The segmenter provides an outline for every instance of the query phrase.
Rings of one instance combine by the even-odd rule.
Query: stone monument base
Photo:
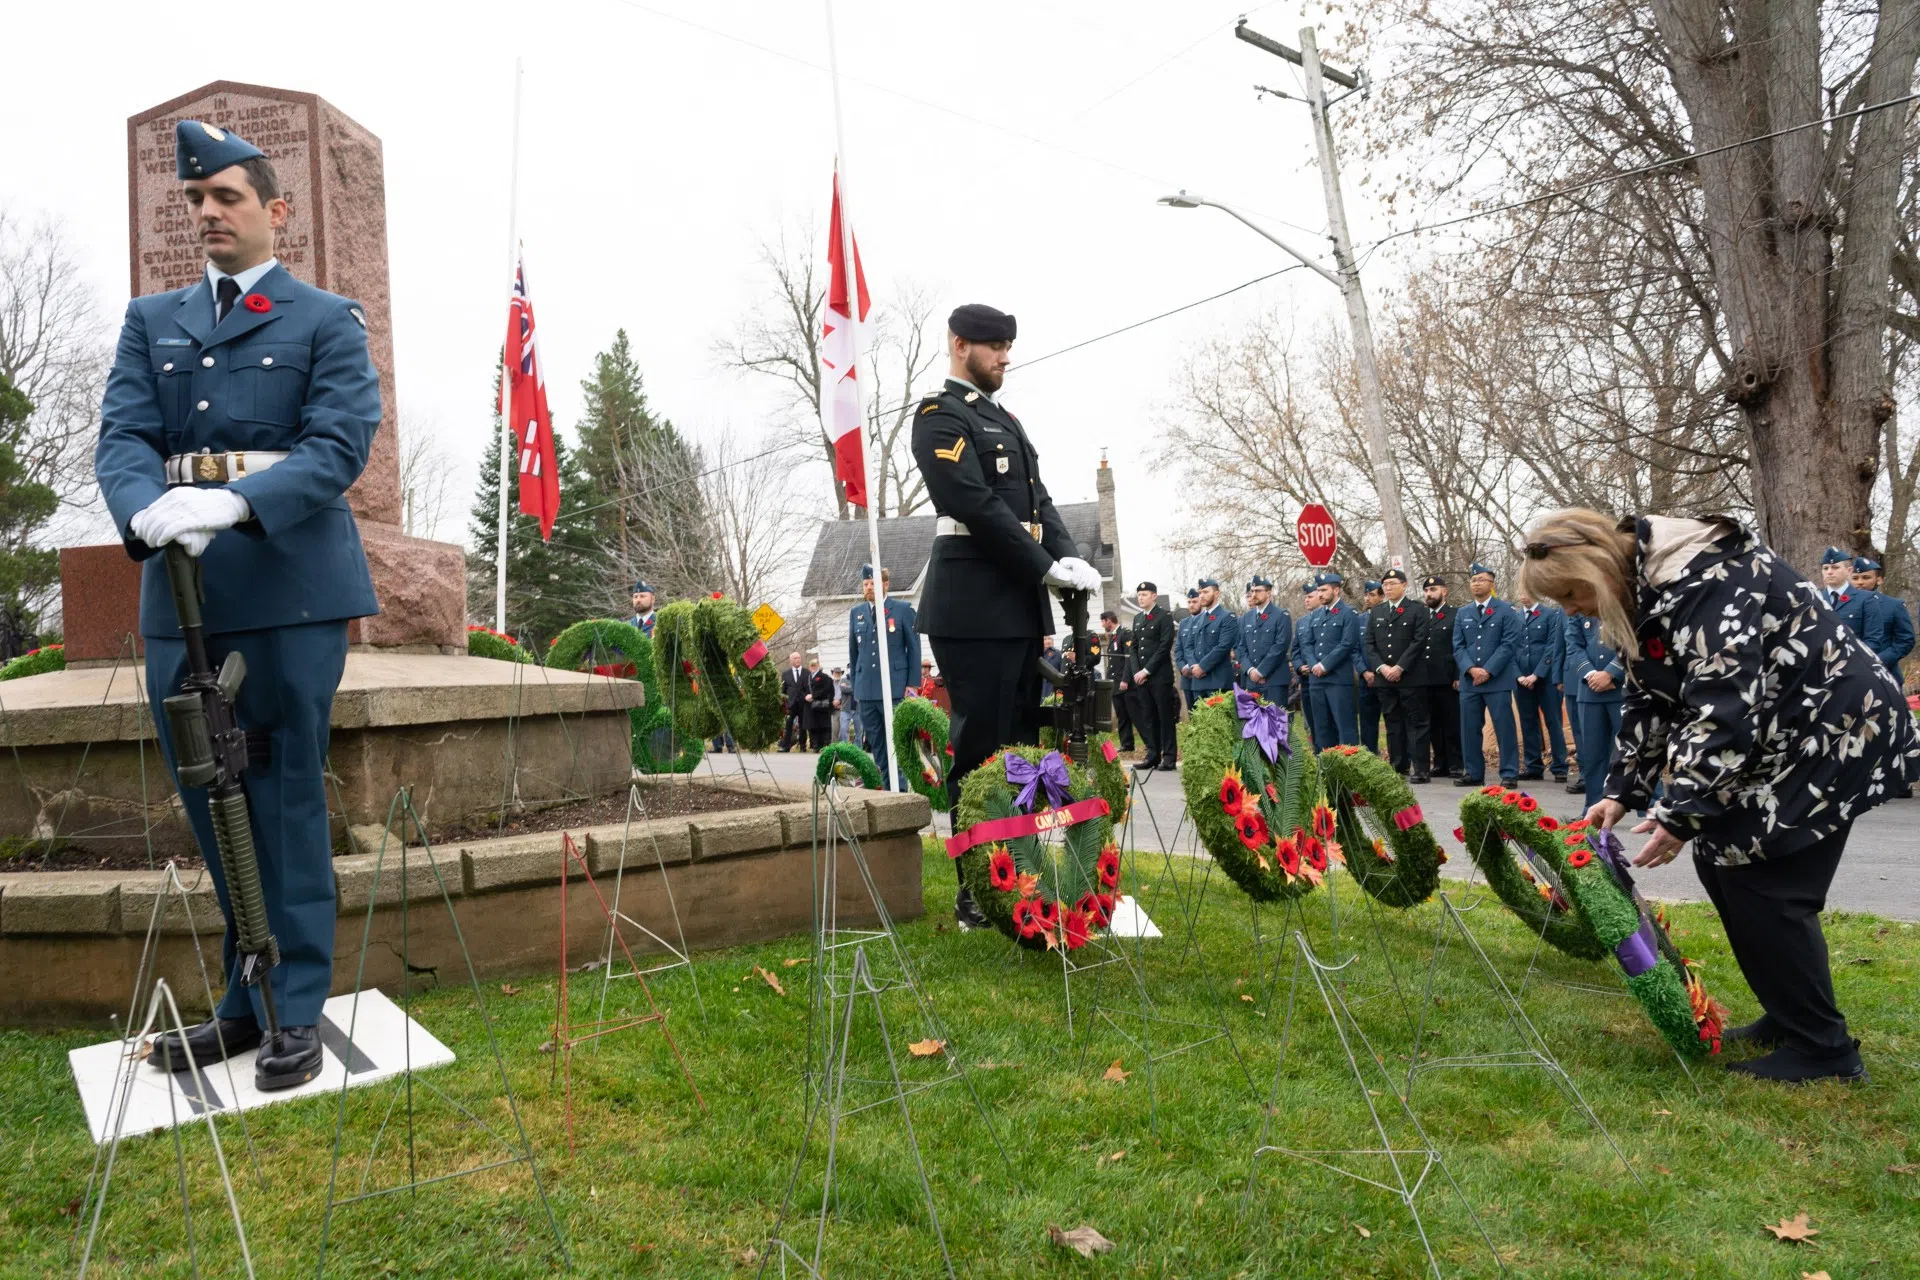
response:
[[[396,790],[410,785],[423,820],[452,821],[497,811],[509,804],[534,806],[618,791],[631,779],[629,708],[642,704],[642,684],[467,656],[379,652],[350,652],[332,713],[330,806],[341,840],[346,825],[383,825]],[[152,853],[156,860],[193,851],[191,834],[156,749],[142,663],[126,661],[11,680],[0,686],[0,837],[21,841],[55,840],[105,854]]]

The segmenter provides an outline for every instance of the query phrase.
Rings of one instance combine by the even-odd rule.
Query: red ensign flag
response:
[[[834,178],[829,237],[830,279],[823,330],[821,362],[827,404],[825,426],[834,445],[836,478],[843,484],[850,504],[864,508],[867,504],[863,453],[864,417],[856,374],[855,334],[843,245],[842,223],[843,213],[837,174]],[[865,322],[871,305],[856,239],[853,252],[860,321]]]
[[[503,419],[512,426],[517,445],[519,481],[519,511],[539,519],[543,540],[548,540],[561,503],[552,425],[537,348],[534,312],[527,289],[523,256],[517,265],[510,306],[506,343],[508,379],[502,388]]]

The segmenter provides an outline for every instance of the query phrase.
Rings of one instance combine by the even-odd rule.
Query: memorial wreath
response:
[[[467,644],[469,655],[521,664],[531,663],[531,654],[512,637],[484,626],[475,624],[467,626]]]
[[[67,666],[63,644],[55,643],[30,650],[13,658],[0,667],[0,680],[15,679],[64,670]]]
[[[1582,846],[1588,826],[1585,819],[1564,825],[1541,809],[1536,799],[1527,793],[1490,784],[1466,796],[1461,805],[1462,826],[1455,832],[1497,896],[1532,931],[1566,954],[1585,960],[1602,960],[1608,952],[1579,901],[1565,892],[1569,849]]]
[[[1386,760],[1359,746],[1348,744],[1321,751],[1319,765],[1348,871],[1370,896],[1388,906],[1405,910],[1427,901],[1438,886],[1439,868],[1446,860],[1407,781]]]
[[[845,741],[832,743],[818,755],[814,780],[822,787],[837,780],[843,784],[856,781],[865,789],[877,791],[886,789],[876,762],[868,752],[854,744]]]
[[[676,733],[672,711],[660,698],[651,642],[636,626],[616,619],[594,619],[575,623],[556,636],[549,646],[547,666],[567,670],[585,669],[610,678],[637,679],[645,690],[644,705],[628,711],[631,729],[631,759],[634,767],[647,774],[686,773],[697,767],[704,754],[703,739]]]
[[[910,697],[895,705],[893,720],[893,758],[911,790],[925,797],[936,812],[946,811],[952,806],[946,782],[953,757],[949,741],[949,717],[938,705],[924,698]]]
[[[966,776],[959,799],[956,834],[947,841],[948,856],[959,859],[962,879],[985,916],[1024,948],[1074,951],[1087,944],[1096,930],[1107,926],[1119,897],[1121,854],[1112,840],[1111,808],[1085,770],[1071,764],[1061,753],[1040,747],[1007,747]]]
[[[1342,857],[1330,812],[1322,796],[1319,769],[1298,725],[1292,724],[1286,708],[1236,686],[1231,694],[1215,694],[1197,702],[1181,735],[1185,762],[1180,773],[1188,807],[1203,846],[1235,883],[1257,901],[1274,901],[1299,897],[1319,886],[1331,862]]]
[[[653,663],[664,695],[682,734],[703,739],[729,733],[742,751],[764,751],[778,739],[785,714],[779,673],[768,659],[767,648],[749,611],[717,592],[696,602],[680,601],[664,607],[656,616]]]

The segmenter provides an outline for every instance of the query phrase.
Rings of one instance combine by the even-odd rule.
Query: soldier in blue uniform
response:
[[[1852,581],[1854,590],[1869,592],[1868,612],[1871,616],[1865,630],[1878,638],[1878,643],[1871,645],[1882,662],[1899,677],[1899,664],[1915,648],[1915,629],[1905,602],[1881,591],[1883,576],[1881,563],[1868,557],[1856,557],[1853,564]]]
[[[1583,791],[1590,809],[1604,794],[1614,743],[1620,728],[1624,698],[1624,666],[1615,650],[1601,642],[1601,624],[1597,618],[1581,615],[1567,615],[1564,629],[1565,639],[1563,680],[1576,700],[1579,713],[1576,742]]]
[[[1356,685],[1356,713],[1359,745],[1376,754],[1380,754],[1380,731],[1382,708],[1376,686],[1377,678],[1368,659],[1368,640],[1372,610],[1385,600],[1383,582],[1376,580],[1365,580],[1363,588],[1363,601],[1359,612],[1360,642],[1354,658]]]
[[[1219,599],[1220,591],[1217,579],[1207,577],[1200,580],[1198,586],[1200,610],[1191,621],[1196,633],[1187,650],[1189,664],[1186,669],[1191,678],[1189,706],[1199,698],[1228,689],[1234,682],[1232,653],[1239,641],[1238,619]]]
[[[650,641],[653,637],[656,621],[655,601],[656,597],[655,589],[643,579],[635,581],[631,589],[631,601],[633,612],[629,620],[632,625],[640,630]]]
[[[1238,649],[1244,686],[1260,693],[1270,701],[1282,706],[1287,704],[1291,678],[1290,655],[1293,621],[1289,614],[1271,600],[1272,581],[1264,576],[1255,574],[1246,585],[1252,605],[1240,620],[1240,642]]]
[[[885,735],[878,637],[875,618],[873,570],[871,564],[862,566],[862,601],[851,608],[849,619],[849,667],[860,722],[873,757],[883,777],[887,777],[891,744]],[[919,676],[922,652],[916,628],[917,616],[910,602],[889,595],[885,601],[888,684],[892,703],[896,705],[904,698],[910,681]],[[894,767],[894,789],[906,790],[903,762]],[[890,588],[890,570],[882,568],[881,582]]]
[[[1194,697],[1191,671],[1192,661],[1191,650],[1198,636],[1198,616],[1201,608],[1199,588],[1188,588],[1186,595],[1187,615],[1178,622],[1173,648],[1173,657],[1182,703],[1189,708],[1193,705]]]
[[[1822,554],[1821,573],[1823,584],[1822,597],[1845,623],[1864,638],[1867,626],[1867,601],[1865,596],[1854,592],[1851,581],[1854,557],[1852,553],[1841,548],[1831,546]]]
[[[1521,592],[1518,603],[1522,617],[1522,641],[1520,667],[1513,696],[1520,723],[1522,751],[1521,780],[1541,780],[1549,762],[1554,780],[1566,783],[1568,767],[1565,742],[1562,730],[1562,696],[1559,689],[1565,647],[1563,610],[1551,604],[1542,604]],[[1542,723],[1545,727],[1548,759],[1543,759]]]
[[[1478,786],[1484,782],[1483,724],[1491,716],[1498,746],[1500,782],[1510,786],[1517,782],[1518,756],[1512,702],[1522,645],[1519,613],[1494,593],[1495,575],[1490,568],[1477,562],[1470,567],[1469,589],[1473,600],[1455,615],[1453,642],[1459,685],[1462,775],[1455,779],[1455,786]]]
[[[102,404],[95,470],[109,511],[131,557],[144,561],[140,611],[149,695],[156,706],[180,689],[187,662],[160,549],[175,541],[201,560],[207,652],[215,669],[235,651],[248,665],[235,710],[252,758],[245,777],[267,915],[282,956],[270,975],[282,1034],[277,1044],[263,1044],[261,992],[237,982],[233,911],[203,788],[184,789],[184,805],[228,924],[223,954],[228,984],[211,1021],[155,1040],[149,1060],[161,1069],[182,1070],[260,1047],[254,1078],[259,1089],[292,1088],[317,1074],[323,1057],[315,1026],[331,984],[336,911],[324,777],[332,700],[347,658],[347,620],[379,612],[366,560],[345,493],[365,466],[382,411],[377,374],[369,357],[364,312],[356,303],[298,281],[272,258],[275,232],[291,213],[271,165],[258,149],[231,133],[188,119],[176,125],[177,175],[208,263],[205,278],[186,288],[130,301]],[[167,717],[156,717],[161,752],[172,770],[176,754]]]
[[[1327,569],[1315,577],[1315,598],[1319,605],[1309,617],[1311,624],[1307,665],[1310,715],[1314,741],[1318,749],[1359,741],[1354,698],[1354,657],[1361,649],[1359,617],[1342,599],[1342,575]]]

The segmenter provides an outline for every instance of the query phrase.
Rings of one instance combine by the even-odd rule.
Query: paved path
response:
[[[1920,800],[1894,800],[1872,809],[1856,823],[1829,896],[1829,909],[1872,913],[1900,920],[1920,921]],[[1149,814],[1171,840],[1180,821],[1184,801],[1177,781],[1170,773],[1149,776],[1136,818],[1136,846],[1153,843]],[[1692,868],[1690,857],[1684,856],[1666,867],[1634,873],[1647,896],[1673,900],[1705,901],[1706,895]],[[1442,844],[1458,854],[1451,836],[1463,791],[1446,780],[1414,788]],[[815,758],[812,754],[772,752],[764,758],[768,769],[781,781],[805,784],[811,779]],[[1550,780],[1532,785],[1546,810],[1568,820],[1584,811],[1582,799]],[[1190,826],[1185,826],[1175,847],[1181,852],[1199,853]],[[1449,876],[1465,879],[1470,865],[1464,857],[1455,857],[1444,870]],[[1636,848],[1639,837],[1625,836],[1629,850]],[[761,761],[749,756],[750,765],[757,769]]]

